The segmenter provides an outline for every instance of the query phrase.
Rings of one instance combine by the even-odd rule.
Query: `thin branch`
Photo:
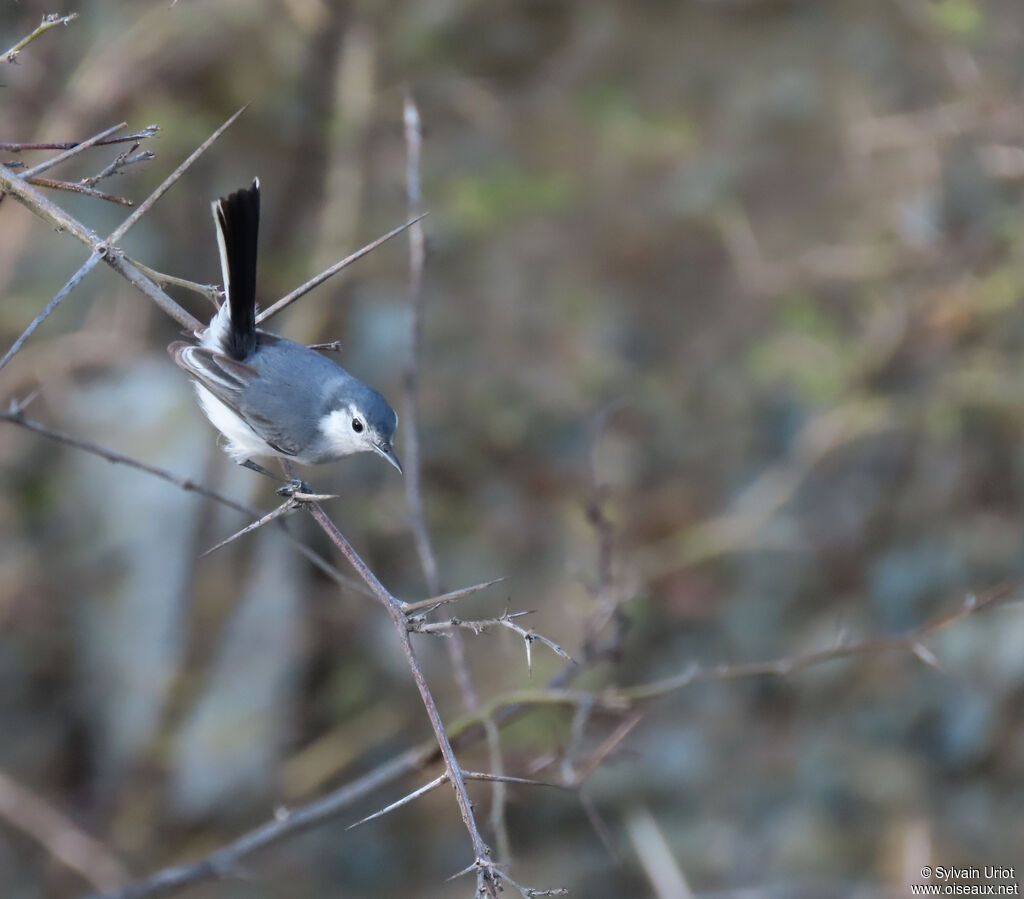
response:
[[[422,787],[415,790],[396,801],[361,819],[347,826],[345,830],[350,830],[383,816],[427,794],[442,785],[448,782],[448,776],[445,772]]]
[[[407,794],[398,800],[359,820],[347,826],[345,830],[350,830],[383,816],[422,797],[442,785],[448,782],[448,773],[444,773],[425,785]],[[512,784],[553,787],[559,789],[572,789],[566,785],[526,778],[502,775],[485,772],[472,772],[464,771],[463,775],[466,780],[472,780],[506,784]]]
[[[201,323],[182,308],[156,285],[126,260],[121,252],[107,245],[95,232],[83,225],[50,200],[33,186],[4,168],[0,166],[0,189],[10,194],[58,230],[66,231],[102,257],[104,261],[150,298],[172,318],[191,332],[203,327]]]
[[[110,236],[105,243],[109,246],[116,244],[124,235],[182,176],[191,166],[234,122],[248,107],[247,104],[239,108],[190,154]]]
[[[290,498],[274,509],[268,512],[200,554],[200,558],[205,558],[220,549],[234,542],[243,536],[260,528],[299,508],[299,504]]]
[[[121,122],[69,148],[56,156],[52,157],[21,173],[21,177],[27,180],[33,178],[94,146],[124,128],[127,123]]]
[[[67,142],[0,142],[0,152],[12,152],[17,153],[31,151],[54,150],[66,150],[81,146],[82,141],[69,141]],[[158,125],[150,125],[141,131],[128,135],[107,138],[96,141],[91,145],[98,146],[104,146],[137,141],[152,137],[160,131]]]
[[[119,205],[132,206],[133,202],[129,199],[106,193],[80,183],[63,181],[36,177],[27,179],[36,186],[76,193]]]
[[[498,583],[502,582],[507,578],[501,577],[420,601],[406,603],[402,606],[404,614],[409,615],[416,612],[421,612],[425,615],[444,605],[472,595]]]
[[[437,755],[437,745],[431,742],[405,752],[352,782],[313,802],[292,810],[281,810],[269,821],[196,862],[164,869],[123,889],[109,891],[91,899],[145,899],[174,892],[194,884],[224,876],[236,871],[244,859],[269,846],[335,817],[359,800],[427,764]]]
[[[290,496],[286,501],[209,549],[200,554],[201,559],[224,547],[242,537],[300,508],[304,503],[313,502],[320,502],[338,498],[338,495],[318,494],[308,494],[297,492]]]
[[[67,15],[51,14],[45,15],[40,24],[28,35],[16,43],[0,56],[0,62],[15,63],[21,50],[48,30],[61,25],[66,26],[72,21],[78,18],[78,13],[72,13]]]
[[[553,896],[563,896],[569,894],[569,890],[565,888],[539,889],[532,888],[521,885],[514,880],[505,872],[495,867],[495,873],[500,879],[513,887],[520,892],[524,899],[536,899],[536,897]]]
[[[115,245],[124,235],[236,119],[246,107],[242,107],[225,122],[168,176],[162,183],[105,241],[49,200],[24,180],[24,174],[16,175],[0,165],[0,190],[9,192],[27,207],[59,230],[65,230],[90,247],[94,255],[101,258],[151,299],[172,318],[193,333],[203,327],[202,323],[181,307],[154,282],[129,261],[128,257]],[[54,299],[48,305],[16,342],[17,349],[95,264],[96,260],[90,258]],[[5,364],[17,350],[13,347],[4,357]]]
[[[333,265],[277,301],[257,315],[256,320],[258,324],[272,317],[316,287],[384,243],[401,233],[421,219],[429,213],[424,213],[418,217],[399,226]]]
[[[441,588],[439,569],[427,526],[421,488],[422,470],[420,430],[419,376],[423,337],[424,303],[423,279],[426,254],[424,229],[421,221],[422,197],[420,167],[423,138],[421,116],[411,92],[406,92],[403,103],[403,119],[406,150],[406,180],[407,214],[413,222],[409,230],[409,255],[410,353],[403,379],[403,402],[405,446],[405,494],[413,539],[429,593],[438,594]],[[462,634],[452,629],[447,646],[454,678],[466,711],[473,711],[479,704],[479,697],[469,668]],[[506,790],[502,782],[495,782],[489,819],[501,858],[508,857],[510,844],[505,821]],[[501,774],[504,766],[498,729],[492,720],[484,723],[492,767],[496,774]]]
[[[203,296],[211,302],[215,309],[219,308],[223,292],[215,285],[203,284],[158,271],[131,257],[126,257],[129,261],[153,281],[162,286],[169,285],[185,289]]]
[[[24,344],[35,331],[74,289],[96,265],[102,259],[102,254],[94,251],[88,259],[36,316],[14,342],[0,361],[0,371],[4,368],[8,363],[20,350]]]
[[[471,839],[475,862],[479,867],[478,890],[492,899],[497,899],[497,887],[494,877],[485,866],[489,863],[491,854],[479,831],[463,775],[436,705],[411,643],[408,622],[400,602],[384,587],[318,503],[308,503],[305,507],[336,547],[354,568],[389,614],[433,729],[464,824]],[[283,460],[283,466],[289,477],[294,477],[294,470],[287,460]]]
[[[406,751],[324,797],[275,818],[194,863],[163,870],[123,890],[110,892],[92,899],[146,899],[231,872],[245,858],[266,847],[286,839],[314,825],[333,818],[370,793],[422,769],[437,760],[440,748],[432,739]],[[537,690],[507,692],[447,727],[450,738],[463,748],[483,739],[482,723],[489,718],[504,725],[520,717],[535,706],[563,705],[576,708],[583,704],[613,712],[624,712],[640,699],[638,688],[632,688],[635,696],[624,695],[622,689],[595,693],[549,686]],[[961,607],[893,641],[886,638],[846,646],[842,651],[849,657],[916,645],[924,637],[982,610],[1006,603],[1013,593],[1001,589],[979,599],[968,597]],[[702,679],[691,675],[668,686],[664,681],[660,692],[646,691],[645,699],[700,683],[778,676],[833,659],[834,651],[826,655],[812,654],[803,663],[800,656],[752,665],[722,666],[708,669]],[[567,665],[564,674],[570,676],[579,669]],[[562,676],[552,679],[552,684],[562,680]]]
[[[23,410],[25,404],[12,403],[6,410],[0,410],[0,420],[15,424],[53,440],[107,460],[112,463],[124,465],[142,471],[174,485],[185,491],[194,493],[216,501],[242,513],[251,514],[253,510],[249,507],[234,500],[229,497],[188,478],[181,477],[165,469],[145,463],[97,444],[48,427],[40,422],[25,416]]]
[[[120,153],[106,166],[96,174],[81,180],[81,184],[88,187],[93,187],[102,180],[123,174],[125,170],[131,166],[154,158],[155,154],[149,150],[138,152],[139,142],[135,142],[130,148]]]
[[[0,772],[0,816],[11,826],[35,840],[63,865],[74,871],[96,889],[113,889],[128,881],[128,871],[108,849],[43,799]]]
[[[416,220],[409,230],[410,322],[410,357],[404,376],[404,481],[406,498],[414,541],[429,591],[437,594],[440,589],[438,566],[425,523],[425,514],[421,491],[421,462],[419,438],[419,403],[418,386],[424,312],[423,275],[425,260],[425,240],[422,222]],[[406,175],[408,216],[414,220],[420,215],[422,202],[419,171],[422,142],[422,131],[419,111],[412,96],[407,94],[404,101],[403,115],[407,156]]]
[[[960,607],[950,613],[936,618],[915,629],[900,635],[876,638],[817,651],[763,662],[728,664],[707,667],[698,665],[688,667],[678,674],[655,682],[617,689],[605,693],[604,698],[623,701],[630,703],[658,697],[694,684],[720,682],[761,677],[785,677],[809,667],[840,659],[879,654],[896,650],[918,655],[921,648],[931,652],[922,644],[926,638],[972,614],[992,606],[1007,602],[1014,593],[1010,587],[1001,587],[980,598],[973,594],[968,595]]]
[[[518,624],[515,619],[532,613],[525,611],[510,613],[506,611],[502,616],[488,619],[467,619],[451,618],[445,621],[435,622],[426,622],[418,621],[410,623],[410,630],[415,633],[430,634],[449,634],[460,629],[472,631],[476,635],[494,628],[507,628],[517,634],[524,642],[528,667],[532,672],[532,643],[541,642],[558,655],[570,662],[574,661],[568,652],[552,640]]]
[[[260,516],[259,511],[213,489],[164,469],[154,466],[94,443],[48,427],[40,422],[26,417],[23,411],[26,403],[18,404],[13,402],[7,410],[0,410],[0,420],[15,424],[49,439],[96,456],[115,464],[120,464],[144,472],[167,482],[187,492],[195,493],[251,517]],[[343,574],[321,556],[298,539],[280,522],[282,532],[293,546],[313,564],[341,586],[365,594],[369,593],[363,584]]]

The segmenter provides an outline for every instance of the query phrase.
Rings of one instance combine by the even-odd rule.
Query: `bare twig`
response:
[[[0,771],[0,816],[11,826],[35,840],[62,864],[74,871],[96,889],[115,889],[128,880],[128,872],[118,859],[104,846],[44,800],[16,782]]]
[[[349,825],[346,830],[353,829],[387,814],[427,794],[442,785],[448,782],[448,776],[445,772],[425,785],[407,794],[400,799]]]
[[[426,622],[418,621],[410,623],[410,630],[416,633],[429,634],[443,634],[448,635],[460,629],[479,634],[494,628],[506,628],[519,635],[524,642],[528,668],[532,671],[532,643],[540,642],[547,646],[555,653],[568,661],[573,662],[572,657],[560,646],[548,638],[518,624],[515,619],[531,613],[527,611],[512,613],[506,611],[502,616],[488,619],[465,619],[453,618],[438,622]]]
[[[152,159],[155,155],[151,150],[136,152],[140,146],[139,142],[135,142],[130,148],[120,153],[106,166],[95,175],[82,179],[81,184],[88,187],[93,187],[101,181],[121,174],[132,165]]]
[[[537,889],[524,886],[518,883],[510,877],[507,873],[500,869],[495,868],[495,873],[500,879],[516,889],[526,899],[536,899],[536,897],[551,896],[563,896],[569,894],[569,890],[565,888]]]
[[[21,177],[27,180],[33,178],[94,146],[126,126],[127,122],[121,122],[83,141],[21,173]]]
[[[257,315],[256,322],[260,323],[275,315],[325,281],[381,245],[404,231],[429,213],[424,213],[416,219],[407,222],[399,226],[336,263],[277,301]]]
[[[290,498],[277,507],[234,533],[220,542],[201,553],[200,558],[205,557],[234,542],[243,536],[292,512],[299,508],[299,503]]]
[[[420,611],[424,615],[444,605],[472,595],[505,580],[505,578],[498,578],[430,598],[414,602],[408,602],[403,605],[403,612],[408,616]]]
[[[172,318],[193,333],[202,328],[202,323],[181,307],[152,280],[136,267],[116,245],[124,235],[236,119],[246,107],[242,107],[224,123],[168,176],[160,186],[104,241],[93,232],[50,201],[25,180],[25,174],[17,175],[0,166],[0,190],[9,192],[30,209],[59,230],[66,230],[89,247],[93,255],[33,321],[4,357],[3,364],[9,361],[29,336],[93,267],[101,258],[150,298]]]
[[[203,284],[155,270],[133,258],[125,257],[135,266],[152,280],[161,286],[168,285],[182,288],[201,295],[208,299],[215,308],[219,308],[223,292],[215,285]]]
[[[81,146],[82,141],[70,141],[66,142],[0,142],[0,152],[21,152],[51,150],[66,150]],[[98,140],[89,145],[104,146],[137,141],[155,136],[159,130],[158,125],[150,125],[141,131],[132,134]]]
[[[121,464],[146,473],[165,481],[187,492],[192,492],[252,517],[260,516],[259,511],[228,496],[194,481],[91,442],[51,428],[24,415],[25,403],[12,403],[7,410],[0,410],[0,420],[15,424],[49,439],[96,456],[115,464]],[[282,532],[293,546],[312,563],[341,586],[364,594],[369,593],[361,583],[343,574],[317,553],[303,543],[284,527],[281,521]]]
[[[196,883],[221,877],[236,871],[243,860],[264,848],[333,818],[362,798],[429,763],[436,755],[437,745],[431,742],[407,751],[354,781],[320,799],[293,810],[281,810],[269,821],[196,862],[167,868],[122,889],[109,891],[92,899],[145,899],[174,892]]]
[[[76,193],[104,201],[127,206],[134,205],[131,200],[97,190],[81,183],[56,180],[37,177],[27,179],[36,186]]]
[[[463,822],[471,839],[474,855],[474,862],[478,867],[478,889],[481,894],[497,899],[497,885],[488,867],[491,854],[479,831],[463,775],[436,705],[411,643],[407,619],[401,602],[388,591],[355,551],[344,536],[318,503],[304,504],[306,508],[338,550],[342,553],[385,608],[391,618],[435,735],[449,779],[454,791]],[[287,460],[281,460],[288,477],[294,477],[294,469]]]
[[[226,546],[240,538],[300,508],[304,503],[325,501],[338,498],[337,495],[321,494],[309,494],[297,492],[290,496],[285,502],[202,553],[200,557],[205,557]]]
[[[416,220],[421,210],[421,196],[419,171],[422,134],[419,111],[412,96],[407,94],[404,101],[404,119],[407,160],[406,174],[408,214],[414,222],[409,229],[410,315],[411,352],[404,376],[404,479],[406,498],[414,540],[429,591],[436,594],[440,589],[438,566],[426,526],[421,490],[421,464],[419,440],[419,407],[418,384],[424,313],[423,274],[425,259],[425,240],[422,222]]]
[[[35,331],[75,288],[96,265],[102,257],[102,253],[94,252],[79,269],[65,284],[27,326],[0,360],[0,371],[4,368],[8,363],[20,350],[24,344]]]
[[[15,424],[53,440],[107,460],[112,463],[134,468],[173,484],[179,488],[214,500],[243,513],[251,514],[253,510],[227,496],[187,478],[181,477],[165,469],[150,465],[94,443],[48,427],[40,422],[26,417],[23,410],[26,403],[19,404],[12,402],[6,410],[0,410],[0,420]]]
[[[446,772],[427,784],[407,794],[402,798],[367,816],[349,825],[346,829],[350,830],[383,816],[399,808],[412,802],[448,782],[448,776]],[[464,771],[463,775],[466,780],[473,780],[497,783],[553,787],[559,789],[572,789],[566,785],[526,778],[493,774],[494,773]]]
[[[67,15],[51,14],[45,15],[40,24],[29,34],[11,47],[0,56],[0,62],[12,63],[16,62],[19,53],[29,44],[48,30],[61,25],[66,26],[72,21],[78,18],[78,13],[72,13]]]
[[[403,104],[403,118],[406,149],[406,187],[408,216],[413,222],[409,230],[410,324],[410,354],[403,380],[403,400],[405,447],[405,491],[412,535],[429,593],[437,594],[441,590],[439,570],[426,522],[421,486],[422,465],[420,443],[419,373],[422,344],[424,309],[423,277],[426,251],[424,229],[421,221],[422,195],[420,177],[420,164],[422,145],[422,125],[419,110],[411,93],[407,92]],[[479,698],[469,669],[462,634],[452,629],[447,645],[454,678],[466,710],[471,711],[479,705]],[[499,780],[494,786],[489,820],[502,859],[511,853],[505,818],[506,790]],[[503,761],[498,727],[492,721],[484,721],[492,768],[497,775],[503,772]],[[528,660],[531,652],[526,642]]]
[[[956,610],[931,621],[901,637],[869,640],[835,650],[746,665],[725,665],[688,673],[686,677],[657,682],[657,690],[648,685],[596,693],[552,687],[526,691],[513,691],[494,698],[489,703],[448,726],[448,735],[462,747],[472,744],[485,736],[481,726],[487,718],[506,724],[536,706],[562,705],[575,708],[583,704],[613,712],[626,711],[636,702],[701,683],[720,682],[769,676],[780,676],[835,659],[837,652],[849,657],[899,649],[907,650],[926,637],[972,614],[1007,602],[1013,594],[1004,588],[980,598],[970,597]],[[231,872],[244,858],[335,816],[372,792],[426,767],[437,759],[439,747],[432,739],[399,755],[370,772],[315,801],[278,816],[196,862],[163,870],[129,887],[93,899],[146,899]],[[568,665],[565,672],[571,675],[576,669]]]

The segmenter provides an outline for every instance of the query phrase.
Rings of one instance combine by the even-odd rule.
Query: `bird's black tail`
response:
[[[226,298],[230,311],[230,328],[223,345],[227,354],[238,360],[245,360],[256,347],[256,279],[257,253],[260,207],[260,191],[258,179],[254,179],[252,186],[235,192],[216,201],[213,205]]]

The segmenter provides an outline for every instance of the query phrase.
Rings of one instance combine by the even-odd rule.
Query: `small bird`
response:
[[[374,452],[402,471],[392,445],[398,417],[381,394],[358,380],[334,362],[312,349],[256,328],[256,274],[260,203],[260,181],[255,178],[251,186],[214,201],[212,206],[217,232],[225,299],[205,330],[197,333],[198,345],[177,340],[167,348],[175,363],[192,377],[204,414],[226,439],[226,452],[242,466],[276,477],[252,460],[256,457],[285,457],[304,464],[322,464],[359,452]],[[280,493],[310,492],[302,481],[291,481]]]

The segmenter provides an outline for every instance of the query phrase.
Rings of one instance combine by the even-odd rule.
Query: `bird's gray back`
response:
[[[334,398],[361,384],[338,365],[314,350],[289,340],[260,332],[256,350],[243,361],[258,373],[240,394],[239,412],[261,433],[265,429],[287,434],[291,443],[303,449],[298,454],[301,462],[322,440],[319,424],[324,415],[333,407]],[[274,433],[260,435],[273,442]]]

